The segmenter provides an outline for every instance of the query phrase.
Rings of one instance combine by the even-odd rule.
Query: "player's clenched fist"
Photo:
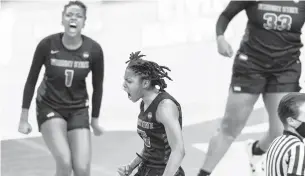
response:
[[[218,52],[222,55],[226,57],[232,57],[233,55],[233,50],[230,44],[225,40],[223,36],[218,36],[217,38],[217,42]]]
[[[132,172],[133,171],[132,168],[128,165],[124,166],[122,166],[118,168],[118,170],[119,176],[129,176]]]
[[[21,116],[19,123],[18,131],[21,133],[25,134],[29,134],[32,130],[32,128],[27,119],[28,119],[28,114],[24,112],[23,113],[22,111]]]
[[[95,136],[99,136],[103,134],[103,128],[99,125],[98,118],[94,117],[91,119],[91,125],[93,132]]]

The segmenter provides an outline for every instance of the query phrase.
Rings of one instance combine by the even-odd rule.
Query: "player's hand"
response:
[[[19,124],[18,131],[23,134],[29,134],[32,130],[32,128],[29,122],[25,120],[20,120]]]
[[[92,118],[91,123],[91,125],[93,132],[95,136],[99,136],[103,134],[103,128],[99,125],[98,118]]]
[[[118,171],[119,176],[129,176],[132,172],[133,171],[131,167],[128,165],[124,166],[119,167],[117,173]]]
[[[223,36],[218,36],[217,40],[218,52],[222,55],[226,57],[232,57],[233,55],[233,50],[230,44],[225,40]]]
[[[18,131],[23,134],[29,134],[32,130],[32,128],[29,122],[28,121],[28,109],[22,109],[21,115],[18,128]]]

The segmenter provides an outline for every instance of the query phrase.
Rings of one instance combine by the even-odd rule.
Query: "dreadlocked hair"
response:
[[[151,61],[148,61],[141,58],[147,55],[140,54],[140,51],[138,51],[134,53],[131,53],[128,61],[125,62],[128,63],[128,68],[132,69],[135,73],[140,75],[143,78],[141,79],[146,79],[151,81],[151,85],[154,86],[158,85],[159,86],[161,91],[165,91],[164,90],[167,86],[166,81],[165,83],[164,78],[166,78],[172,81],[172,80],[168,75],[168,74],[165,70],[171,71],[168,67],[164,66],[160,66],[156,63]]]

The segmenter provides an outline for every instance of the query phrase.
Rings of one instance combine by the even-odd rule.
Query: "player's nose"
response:
[[[73,14],[75,15],[71,15],[70,20],[71,18],[71,22],[76,22],[77,20],[77,15]]]
[[[123,83],[123,90],[126,91],[127,89],[127,85],[125,81]]]

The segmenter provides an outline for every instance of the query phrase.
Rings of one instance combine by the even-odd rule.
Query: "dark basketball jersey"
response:
[[[82,46],[76,50],[67,50],[62,43],[62,33],[58,33],[47,37],[40,42],[36,50],[31,70],[28,77],[27,84],[31,84],[35,83],[35,78],[39,76],[34,70],[40,69],[43,64],[45,67],[45,72],[43,80],[40,85],[37,92],[37,102],[41,102],[45,103],[54,109],[66,109],[83,108],[89,106],[88,95],[85,80],[91,70],[92,72],[94,94],[92,98],[92,102],[93,106],[92,111],[92,116],[96,118],[99,114],[100,104],[102,94],[103,74],[103,53],[99,44],[88,37],[82,35],[83,41]],[[23,107],[28,107],[33,96],[24,95],[24,100]],[[25,94],[34,90],[28,88],[26,84]]]
[[[169,99],[173,101],[177,105],[179,112],[179,122],[182,129],[182,113],[180,105],[171,95],[164,91],[164,92],[159,93],[146,110],[144,112],[144,104],[142,100],[140,108],[141,110],[139,116],[138,115],[137,131],[139,135],[144,141],[144,149],[142,157],[152,165],[161,166],[166,166],[168,160],[171,153],[171,149],[169,145],[165,129],[162,123],[157,122],[156,117],[156,113],[158,106],[161,101],[165,99]]]
[[[241,10],[245,9],[248,19],[246,30],[240,46],[240,52],[258,59],[264,62],[279,59],[298,59],[300,53],[300,49],[303,45],[301,41],[301,30],[305,21],[305,1],[294,2],[293,0],[288,1],[231,1],[229,5],[223,14],[228,14],[229,16],[237,14]]]

